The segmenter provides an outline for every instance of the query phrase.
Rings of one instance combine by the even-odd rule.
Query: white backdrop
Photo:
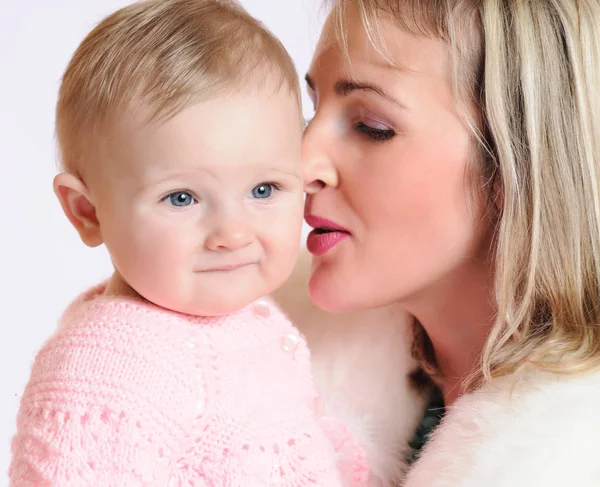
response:
[[[80,292],[110,275],[111,267],[105,249],[89,249],[81,243],[59,208],[51,187],[56,164],[53,117],[60,77],[73,51],[87,33],[102,17],[130,2],[126,0],[0,0],[0,253],[1,285],[0,368],[0,485],[7,485],[10,441],[15,429],[15,421],[21,392],[24,388],[35,353],[55,329],[57,320],[64,307]],[[241,0],[245,7],[279,37],[292,55],[301,74],[306,71],[323,17],[320,0]],[[311,106],[304,98],[305,115],[310,116]]]

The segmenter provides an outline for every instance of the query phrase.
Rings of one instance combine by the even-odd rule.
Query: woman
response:
[[[416,333],[415,356],[441,391],[448,411],[408,470],[404,485],[408,487],[447,486],[457,487],[600,486],[600,417],[600,207],[600,5],[597,0],[337,0],[326,24],[306,79],[316,112],[306,131],[303,148],[306,167],[306,220],[314,229],[306,243],[314,258],[308,288],[316,306],[334,312],[374,308],[407,310]],[[325,383],[329,409],[359,411],[352,429],[364,444],[379,483],[392,484],[395,467],[385,462],[387,440],[363,425],[369,414],[355,404],[348,379]],[[397,422],[407,425],[392,432],[399,437],[415,427],[415,410],[423,406],[403,381],[404,402],[398,400],[400,387],[373,401],[400,404],[393,413]],[[317,371],[356,367],[356,343],[345,359],[339,359],[340,348],[327,348],[327,332],[312,338]],[[310,322],[315,311],[292,299],[296,290],[292,281],[281,300],[299,324]],[[409,361],[390,361],[368,371],[385,375],[397,364],[403,367],[400,377],[412,370]],[[369,382],[361,376],[356,395],[368,395]],[[364,330],[371,326],[369,315],[362,317]],[[406,404],[418,404],[406,412]]]

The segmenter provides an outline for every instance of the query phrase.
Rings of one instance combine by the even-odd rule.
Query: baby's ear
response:
[[[65,173],[60,173],[55,178],[53,184],[54,190],[65,214],[79,234],[82,241],[88,246],[95,247],[103,243],[99,222],[96,213],[96,209],[91,199],[89,191],[83,181],[71,174]]]

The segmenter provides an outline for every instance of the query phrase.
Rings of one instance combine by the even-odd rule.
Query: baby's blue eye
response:
[[[195,198],[187,191],[178,191],[167,195],[163,200],[175,207],[186,207],[191,205],[197,202]]]
[[[273,184],[267,183],[263,183],[253,188],[251,192],[252,197],[259,199],[266,199],[270,198],[273,192]]]

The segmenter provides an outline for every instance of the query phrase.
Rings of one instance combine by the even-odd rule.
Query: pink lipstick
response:
[[[319,256],[324,254],[350,235],[349,231],[333,222],[323,218],[311,215],[305,215],[305,220],[313,229],[308,236],[307,241],[307,247],[310,253],[316,256]]]

